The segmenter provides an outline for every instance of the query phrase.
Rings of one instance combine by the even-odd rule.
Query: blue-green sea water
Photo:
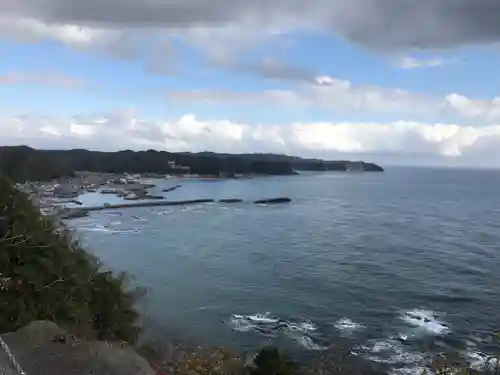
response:
[[[165,195],[170,200],[205,198],[243,198],[246,203],[143,208],[96,212],[91,216],[70,222],[89,249],[113,270],[130,272],[136,284],[150,290],[139,306],[148,321],[161,332],[177,331],[211,344],[228,344],[246,350],[269,344],[279,345],[300,353],[316,353],[340,342],[352,348],[352,353],[365,360],[390,366],[394,372],[417,373],[430,351],[457,350],[476,365],[483,361],[480,351],[490,349],[489,335],[500,327],[500,171],[444,169],[388,168],[385,173],[305,173],[299,176],[211,181],[183,180],[158,180],[153,193],[161,194],[161,189],[181,183],[182,187]],[[293,203],[273,206],[253,205],[250,200],[289,195]],[[113,203],[119,198],[89,193],[80,199],[87,205]]]

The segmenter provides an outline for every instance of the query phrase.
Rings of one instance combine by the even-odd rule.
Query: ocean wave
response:
[[[174,212],[174,210],[172,209],[164,209],[162,210],[156,210],[152,211],[157,215],[162,216],[168,215]]]
[[[489,354],[479,351],[467,352],[467,362],[469,363],[469,367],[475,370],[481,371],[485,371],[492,370],[499,367],[500,365],[499,359]]]
[[[289,332],[288,336],[294,340],[304,348],[307,350],[316,351],[322,351],[328,349],[328,347],[326,346],[321,345],[311,338],[311,337],[303,335],[297,335],[292,333],[290,334]]]
[[[400,312],[399,319],[411,327],[408,329],[401,328],[396,333],[386,338],[376,339],[370,340],[364,345],[359,346],[354,349],[352,355],[361,355],[367,360],[389,366],[390,368],[389,374],[394,375],[418,375],[422,374],[428,364],[430,359],[428,355],[419,351],[412,346],[411,340],[415,338],[422,338],[422,335],[429,336],[441,336],[450,332],[450,326],[441,320],[440,320],[437,313],[429,310],[421,309],[414,309]],[[349,327],[348,321],[345,325]]]
[[[394,339],[389,338],[383,339],[372,340],[360,347],[355,349],[354,354],[357,355],[361,355],[368,360],[373,362],[391,366],[392,371],[396,374],[401,373],[409,374],[422,368],[426,362],[426,356],[422,353],[414,351],[409,347]]]
[[[240,315],[232,315],[232,316],[229,321],[229,323],[232,329],[236,331],[245,332],[249,332],[253,330],[254,329],[254,325],[252,322]]]
[[[79,231],[96,232],[108,233],[112,234],[131,233],[140,233],[140,230],[136,228],[129,229],[125,229],[111,228],[109,226],[101,225],[97,225],[93,226],[82,226],[78,228]]]
[[[283,335],[295,341],[307,350],[323,350],[327,348],[319,344],[316,338],[312,336],[318,329],[311,321],[297,322],[281,319],[273,316],[269,313],[262,314],[258,313],[256,314],[246,315],[232,314],[228,322],[233,330],[241,332],[255,332],[262,335],[270,337],[275,337],[279,335]]]
[[[500,362],[498,357],[485,352],[478,349],[478,345],[475,341],[483,342],[483,343],[487,340],[479,340],[481,339],[472,341],[472,340],[467,341],[467,346],[465,354],[465,357],[469,365],[469,367],[475,370],[488,372],[488,370],[492,370],[500,366]]]
[[[426,333],[436,335],[443,335],[449,333],[450,327],[445,323],[439,320],[437,314],[433,311],[422,309],[412,309],[414,310],[405,311],[401,313],[400,318],[406,323],[421,330]]]
[[[343,333],[352,334],[353,332],[361,330],[365,328],[363,324],[355,322],[347,318],[342,318],[337,321],[334,325],[335,328]]]
[[[196,204],[188,205],[181,207],[180,206],[179,212],[190,212],[195,211],[205,213],[203,212],[207,212],[206,207],[207,206],[210,204],[208,203],[204,204]]]

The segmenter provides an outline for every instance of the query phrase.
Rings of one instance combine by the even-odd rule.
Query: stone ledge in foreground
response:
[[[86,341],[74,338],[53,322],[45,321],[35,321],[15,332],[2,335],[2,339],[6,342],[17,361],[28,375],[34,374],[41,375],[69,374],[76,375],[156,375],[144,358],[138,355],[130,346],[115,342]],[[66,342],[54,341],[54,337],[64,337]]]

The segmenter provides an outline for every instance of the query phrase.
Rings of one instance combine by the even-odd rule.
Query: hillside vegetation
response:
[[[193,174],[208,175],[258,174],[267,175],[291,175],[299,171],[344,171],[348,170],[367,171],[384,171],[381,167],[372,163],[341,161],[326,161],[318,159],[306,159],[284,155],[264,154],[243,154],[239,155],[211,153],[207,152],[195,154],[191,153],[173,153],[152,150],[135,152],[128,150],[116,152],[102,152],[83,150],[37,150],[24,146],[0,147],[0,171],[15,181],[36,180],[49,180],[65,176],[69,176],[76,171],[89,171],[107,173],[154,173],[163,174],[175,172],[169,163],[173,161],[177,165],[188,167]]]
[[[34,320],[50,320],[83,336],[93,338],[134,342],[139,331],[137,322],[139,317],[133,306],[138,293],[128,291],[126,287],[126,279],[124,275],[115,276],[102,270],[99,261],[87,253],[62,225],[46,219],[23,193],[19,192],[7,178],[0,176],[0,309],[0,332],[14,331]]]

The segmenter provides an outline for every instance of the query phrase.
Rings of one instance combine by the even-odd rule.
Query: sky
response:
[[[25,144],[37,148],[115,150],[211,151],[236,153],[271,152],[300,156],[372,161],[387,165],[428,165],[500,167],[500,0],[81,0],[1,0],[0,13],[0,145]]]

